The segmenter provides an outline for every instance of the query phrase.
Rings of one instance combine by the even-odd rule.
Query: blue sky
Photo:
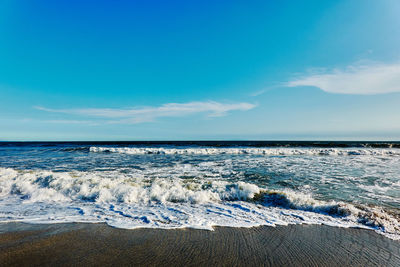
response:
[[[400,2],[396,0],[312,1],[71,1],[41,1],[5,0],[0,2],[0,140],[147,140],[228,139],[281,139],[400,140],[400,15]]]

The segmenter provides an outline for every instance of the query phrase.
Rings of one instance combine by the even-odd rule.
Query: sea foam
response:
[[[0,168],[0,222],[19,221],[40,223],[55,222],[105,222],[115,227],[128,228],[150,227],[155,228],[175,228],[188,227],[210,229],[214,226],[248,227],[261,225],[314,224],[324,224],[345,227],[359,227],[372,229],[393,239],[400,239],[400,223],[398,214],[376,207],[357,205],[342,202],[317,200],[310,194],[306,194],[291,190],[273,190],[250,183],[239,181],[217,180],[212,178],[170,179],[156,177],[150,178],[139,171],[135,172],[105,171],[90,171],[56,172],[41,170],[22,171],[9,168]]]
[[[90,147],[89,152],[99,152],[117,153],[137,155],[150,154],[156,154],[177,155],[181,154],[194,155],[209,155],[232,154],[232,155],[239,154],[262,155],[280,156],[289,155],[305,155],[338,156],[355,156],[359,155],[382,156],[400,156],[400,149],[386,149],[349,148],[253,148],[249,147],[239,148],[215,148],[211,147],[205,148],[169,148],[159,147],[155,148],[149,147]]]

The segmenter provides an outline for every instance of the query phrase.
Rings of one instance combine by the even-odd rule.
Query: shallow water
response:
[[[170,143],[0,143],[0,221],[19,221],[43,223],[50,222],[104,222],[115,227],[126,228],[150,227],[159,228],[171,228],[188,227],[210,229],[214,226],[235,226],[280,225],[306,223],[369,228],[394,239],[400,239],[400,151],[398,143],[378,143],[254,142],[214,142]]]

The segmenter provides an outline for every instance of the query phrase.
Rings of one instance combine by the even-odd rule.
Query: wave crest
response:
[[[207,148],[166,148],[158,147],[160,148],[138,147],[90,147],[89,151],[96,153],[116,153],[136,155],[154,154],[173,155],[180,155],[184,154],[193,155],[213,155],[228,154],[232,155],[239,154],[264,155],[278,156],[295,155],[308,155],[331,156],[355,156],[359,155],[376,156],[400,156],[400,149],[364,148],[357,149],[339,148],[254,148],[250,147],[242,148],[215,148],[211,147]]]
[[[238,225],[247,225],[301,223],[333,223],[338,226],[350,225],[375,229],[379,232],[396,239],[400,239],[400,216],[378,207],[372,207],[340,202],[318,200],[309,195],[293,191],[280,191],[261,188],[256,185],[239,181],[233,183],[228,181],[199,178],[185,179],[166,179],[158,178],[150,179],[133,173],[105,172],[75,172],[65,173],[46,171],[20,171],[12,169],[0,168],[0,202],[7,205],[0,205],[0,221],[31,215],[35,213],[30,205],[40,203],[45,207],[36,213],[42,213],[55,203],[69,210],[76,205],[90,209],[91,219],[96,213],[97,218],[102,218],[107,221],[110,217],[107,212],[111,213],[126,224],[117,224],[123,227],[132,221],[127,212],[133,213],[137,217],[143,218],[142,213],[148,213],[150,217],[137,223],[142,227],[150,224],[154,227],[162,225],[171,225],[170,221],[174,220],[174,225],[197,226],[196,219],[207,225],[230,225],[234,222]],[[73,220],[80,220],[87,215],[81,211]],[[186,210],[186,216],[179,215],[178,209]],[[125,207],[127,211],[122,213],[116,209]],[[21,214],[13,215],[19,208],[23,210]],[[56,216],[65,217],[64,212]],[[197,217],[189,220],[190,216]],[[155,209],[153,207],[167,207]],[[164,215],[173,212],[173,215]],[[170,207],[175,207],[172,212]]]

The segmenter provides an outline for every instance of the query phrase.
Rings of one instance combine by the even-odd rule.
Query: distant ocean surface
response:
[[[323,224],[341,227],[356,227],[372,229],[392,239],[400,239],[400,142],[312,142],[260,141],[195,141],[189,142],[0,142],[0,222],[18,221],[34,223],[83,222],[104,222],[112,226],[122,228],[179,228],[186,227],[210,229],[214,226],[249,227],[262,225],[313,224]]]

